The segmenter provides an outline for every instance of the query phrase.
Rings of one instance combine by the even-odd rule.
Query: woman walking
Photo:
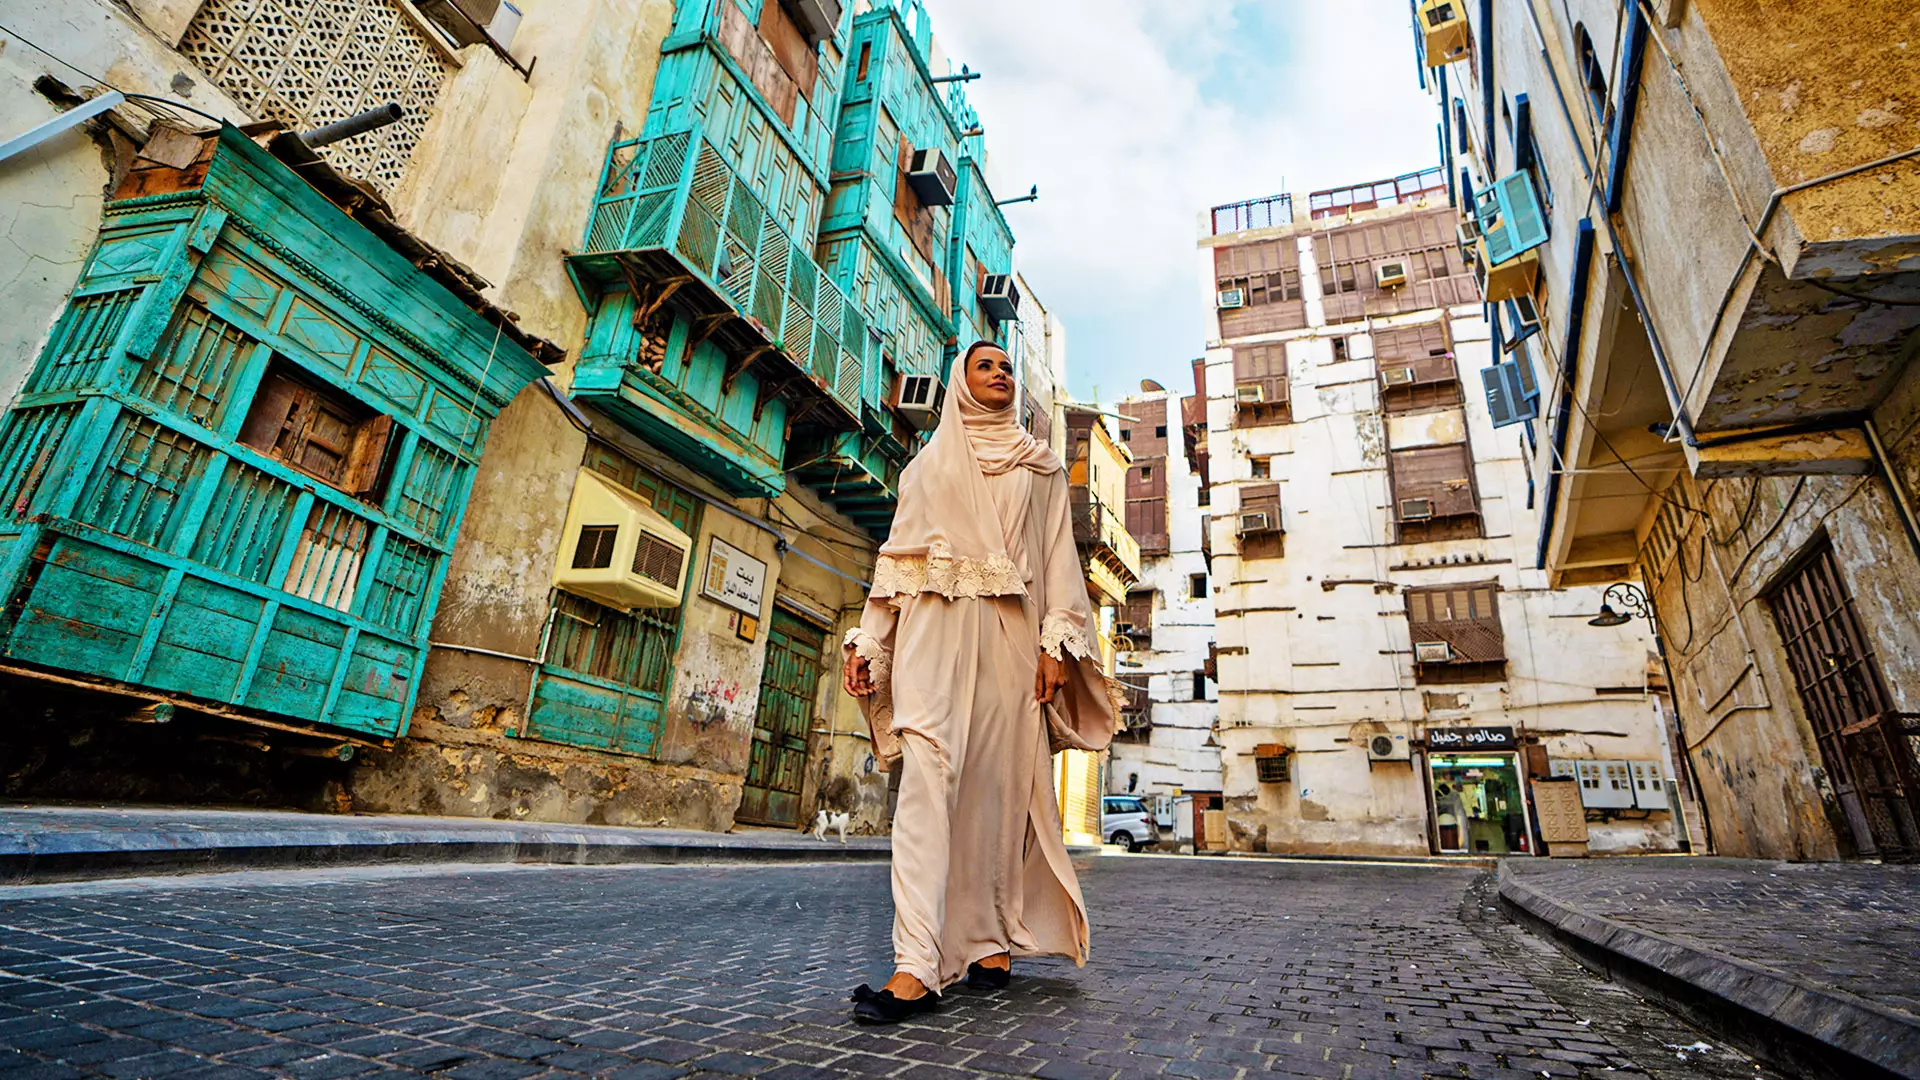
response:
[[[962,978],[983,989],[1007,986],[1012,956],[1059,955],[1084,965],[1089,950],[1086,911],[1063,841],[1050,764],[1051,753],[1067,747],[1096,750],[1108,744],[1115,725],[1113,701],[1090,648],[1092,610],[1072,535],[1066,475],[1056,454],[1021,428],[1015,418],[1013,365],[1001,348],[979,341],[960,357],[935,435],[904,472],[895,524],[879,555],[861,625],[846,635],[844,683],[868,717],[876,757],[886,763],[905,758],[893,828],[894,974],[878,993],[863,985],[854,992],[856,1021],[889,1024],[939,1007],[941,989]]]

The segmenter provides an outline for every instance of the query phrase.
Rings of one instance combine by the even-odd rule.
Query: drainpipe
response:
[[[1584,217],[1577,226],[1575,253],[1568,310],[1567,334],[1562,348],[1558,390],[1550,437],[1552,457],[1547,475],[1536,553],[1536,569],[1544,569],[1548,545],[1557,514],[1557,499],[1568,436],[1568,425],[1572,402],[1594,244],[1594,230],[1590,219]]]
[[[1876,423],[1871,419],[1866,419],[1862,425],[1876,464],[1881,471],[1893,496],[1896,509],[1909,543],[1917,558],[1920,558],[1920,524],[1916,524],[1916,516],[1910,495],[1898,473],[1889,460]]]
[[[1641,65],[1648,37],[1648,27],[1641,4],[1636,2],[1631,5],[1618,82],[1621,88],[1621,100],[1609,147],[1609,172],[1607,190],[1607,212],[1611,214],[1620,212],[1623,193],[1622,186],[1637,109]]]

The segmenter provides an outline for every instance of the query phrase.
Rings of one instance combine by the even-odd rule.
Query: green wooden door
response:
[[[747,822],[784,826],[797,825],[807,753],[806,744],[818,683],[821,676],[825,637],[822,631],[785,612],[776,610],[771,624],[744,793],[736,819]]]

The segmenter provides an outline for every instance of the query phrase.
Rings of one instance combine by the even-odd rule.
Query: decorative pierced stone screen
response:
[[[391,101],[403,106],[404,118],[387,127],[343,141],[321,151],[330,162],[389,193],[397,187],[450,71],[450,65],[396,0],[205,0],[186,30],[179,50],[210,76],[211,80],[257,118],[279,120],[302,130],[329,123]]]

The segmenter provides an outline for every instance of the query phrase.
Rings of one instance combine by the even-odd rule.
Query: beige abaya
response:
[[[957,377],[934,439],[903,477],[900,513],[881,557],[860,627],[848,633],[847,648],[868,660],[877,693],[862,700],[880,759],[905,758],[892,834],[895,967],[937,990],[963,977],[970,963],[998,954],[1063,956],[1084,964],[1089,946],[1085,907],[1063,840],[1049,761],[1053,750],[1104,747],[1115,725],[1112,703],[1089,647],[1091,606],[1072,536],[1067,479],[1056,457],[1013,425],[1011,411],[979,407]],[[1068,662],[1068,685],[1045,707],[1035,699],[1036,670],[1041,649]]]

